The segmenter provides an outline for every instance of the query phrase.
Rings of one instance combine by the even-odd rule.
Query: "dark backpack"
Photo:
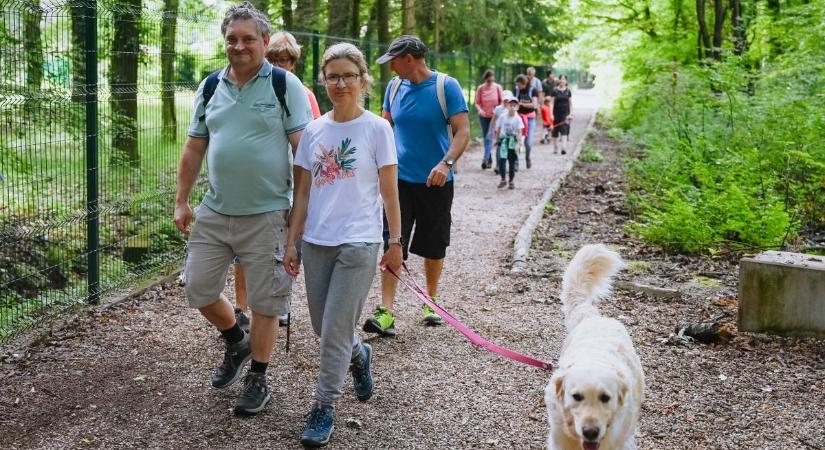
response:
[[[281,106],[287,117],[291,116],[285,99],[286,89],[286,71],[282,68],[273,66],[271,78],[273,90]],[[204,114],[198,119],[201,121],[205,120],[206,107],[214,94],[219,81],[219,76],[222,70],[218,70],[210,74],[205,81],[202,94],[203,100]]]

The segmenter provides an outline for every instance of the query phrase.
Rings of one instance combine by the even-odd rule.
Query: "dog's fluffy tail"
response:
[[[563,276],[561,298],[566,327],[569,332],[585,318],[600,315],[597,307],[599,300],[610,294],[612,277],[624,266],[622,259],[616,252],[610,250],[602,244],[586,245],[579,250],[569,264]]]

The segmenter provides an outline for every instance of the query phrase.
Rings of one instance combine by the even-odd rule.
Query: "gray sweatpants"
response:
[[[350,243],[337,246],[320,246],[303,241],[302,248],[308,305],[313,329],[320,338],[320,366],[319,381],[316,390],[316,400],[321,403],[331,405],[341,397],[343,385],[352,357],[360,352],[361,341],[355,330],[375,274],[379,243]]]

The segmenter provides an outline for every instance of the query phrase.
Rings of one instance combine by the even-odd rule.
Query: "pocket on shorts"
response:
[[[276,298],[290,296],[293,279],[285,270],[281,261],[275,260],[274,269],[273,283],[271,291],[271,296]]]

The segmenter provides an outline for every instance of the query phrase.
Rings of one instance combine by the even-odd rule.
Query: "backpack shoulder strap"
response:
[[[390,80],[391,87],[390,89],[389,104],[391,110],[395,98],[399,88],[400,88],[402,81],[397,76]],[[387,111],[390,112],[392,111]]]
[[[450,143],[452,143],[453,137],[453,130],[449,120],[449,113],[446,100],[445,87],[447,75],[438,71],[436,80],[437,96],[445,120]]]
[[[202,94],[203,114],[199,117],[199,121],[205,120],[206,112],[206,108],[209,102],[213,96],[217,88],[220,79],[219,77],[222,69],[214,72],[209,75],[206,79],[203,89]]]
[[[285,97],[286,93],[286,71],[282,68],[273,66],[271,80],[274,92],[287,118],[291,115],[287,105]]]

